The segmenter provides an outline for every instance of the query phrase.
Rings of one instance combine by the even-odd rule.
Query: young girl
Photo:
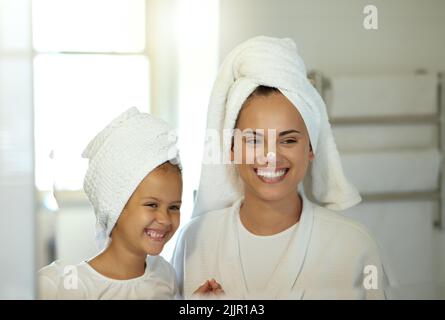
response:
[[[363,226],[332,211],[345,209],[358,203],[360,199],[358,192],[345,178],[327,117],[326,108],[320,96],[307,80],[305,67],[292,40],[258,37],[249,40],[235,48],[223,62],[212,93],[208,115],[207,129],[219,130],[222,139],[219,143],[206,145],[206,152],[215,151],[232,160],[232,164],[203,164],[200,183],[194,213],[195,218],[181,232],[173,258],[173,263],[178,274],[180,291],[185,298],[189,298],[197,284],[207,278],[215,278],[224,289],[226,298],[244,299],[337,299],[384,298],[384,275],[376,244]],[[226,129],[239,129],[233,137],[223,133]],[[248,162],[248,154],[253,154],[253,161]]]
[[[74,266],[66,265],[57,260],[39,271],[39,284],[40,298],[45,299],[172,299],[177,291],[174,269],[159,254],[167,241],[171,238],[179,226],[182,189],[182,181],[174,135],[168,125],[163,121],[148,114],[141,113],[135,108],[131,108],[115,119],[90,142],[82,155],[90,160],[84,183],[84,189],[93,206],[97,219],[96,229],[98,242],[104,250],[95,257]],[[211,292],[216,283],[205,282],[197,293]]]

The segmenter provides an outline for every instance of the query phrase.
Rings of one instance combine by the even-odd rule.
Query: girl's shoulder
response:
[[[76,294],[73,298],[82,298],[84,294],[83,285],[80,280],[81,280],[78,274],[78,265],[67,264],[60,260],[56,260],[50,264],[40,269],[37,274],[38,278],[38,285],[39,299],[59,299],[60,297],[61,288],[69,290],[75,289],[71,291]]]
[[[65,263],[60,260],[57,260],[42,268],[38,271],[38,275],[39,279],[43,279],[53,283],[56,285],[64,276],[68,271],[68,269],[73,266],[66,263]]]
[[[106,277],[95,270],[85,261],[75,265],[67,264],[59,260],[54,262],[38,271],[39,299],[49,300],[60,299],[97,299],[101,298],[106,299],[120,298],[141,299],[152,296],[173,297],[176,290],[176,285],[175,272],[172,266],[161,256],[147,256],[147,268],[145,274],[139,277],[127,280],[117,280]],[[156,288],[160,292],[153,292]]]
[[[68,263],[61,260],[56,260],[48,265],[42,268],[38,272],[38,277],[41,277],[51,279],[54,281],[60,280],[62,278],[72,273],[78,273],[79,270],[84,270],[87,263],[86,261],[81,262],[77,264]]]
[[[57,276],[62,268],[63,264],[60,260],[56,260],[50,264],[46,266],[45,266],[38,271],[38,276],[42,276],[53,277]]]

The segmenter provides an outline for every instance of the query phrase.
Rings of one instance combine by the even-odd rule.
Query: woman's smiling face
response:
[[[239,155],[242,161],[236,164],[236,169],[244,183],[245,191],[267,201],[275,201],[283,199],[292,194],[294,195],[298,185],[304,178],[310,162],[314,157],[310,144],[309,136],[304,122],[299,112],[287,98],[279,92],[275,91],[266,95],[255,95],[249,98],[241,110],[237,122],[236,128],[242,132],[242,139],[235,139],[235,146],[232,150],[232,160],[237,158],[236,150],[243,150]],[[267,150],[272,141],[267,141],[271,138],[275,140],[275,150]],[[263,148],[264,152],[257,154],[253,151]],[[253,157],[253,161],[249,161],[249,152]]]

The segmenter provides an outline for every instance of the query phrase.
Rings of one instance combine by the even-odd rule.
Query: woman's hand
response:
[[[218,296],[224,294],[224,292],[221,286],[215,279],[210,279],[212,280],[208,280],[195,291],[193,295],[203,296],[211,298],[213,296]]]

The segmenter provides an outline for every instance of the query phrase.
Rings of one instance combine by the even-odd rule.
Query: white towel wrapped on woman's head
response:
[[[246,41],[233,49],[223,62],[219,71],[211,94],[207,118],[207,129],[217,129],[222,137],[220,153],[227,159],[230,152],[231,137],[222,134],[223,129],[233,129],[242,105],[252,92],[260,85],[277,88],[297,109],[301,115],[307,128],[315,158],[312,162],[304,179],[304,190],[307,197],[318,204],[332,210],[344,210],[360,202],[361,198],[355,187],[349,183],[344,175],[340,159],[331,130],[327,115],[326,107],[321,97],[307,78],[305,65],[298,53],[296,44],[291,39],[282,39],[260,36]],[[222,164],[209,164],[203,163],[200,182],[193,217],[206,212],[227,207],[242,195],[242,189],[233,176],[233,165]],[[206,142],[205,150],[215,147]]]
[[[167,123],[147,113],[140,113],[137,108],[132,107],[116,118],[107,126],[91,141],[83,152],[82,156],[89,159],[89,166],[84,181],[84,190],[94,208],[96,216],[96,237],[100,250],[105,246],[113,228],[127,202],[141,181],[154,169],[165,162],[170,161],[174,164],[180,165],[178,151],[176,147],[176,135]]]

